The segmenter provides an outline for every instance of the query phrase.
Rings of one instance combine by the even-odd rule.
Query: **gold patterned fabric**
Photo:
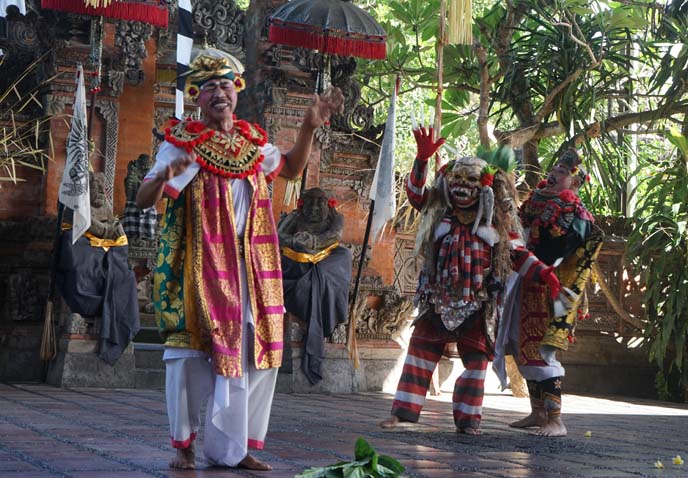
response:
[[[599,228],[595,227],[592,234],[585,240],[584,244],[580,247],[559,266],[557,274],[562,286],[571,289],[578,297],[566,316],[553,318],[548,327],[542,341],[542,345],[550,345],[564,350],[568,350],[569,336],[573,337],[573,332],[577,319],[586,315],[587,311],[581,309],[585,292],[585,287],[592,274],[592,266],[597,258],[603,242],[603,233]]]
[[[112,247],[120,247],[128,245],[128,239],[126,235],[122,235],[116,239],[106,239],[100,238],[87,231],[82,235],[87,238],[91,247],[95,247],[102,248],[106,252]],[[67,223],[62,223],[61,230],[63,231],[72,229],[72,225]]]
[[[204,48],[196,53],[193,60],[189,66],[189,70],[182,76],[186,76],[188,81],[197,84],[201,84],[213,78],[229,77],[233,79],[234,75],[241,75],[244,71],[244,67],[238,59],[229,53],[213,48]]]
[[[190,196],[183,191],[176,200],[168,200],[161,223],[161,235],[154,276],[153,300],[155,307],[156,318],[165,346],[211,351],[209,342],[202,344],[199,336],[193,300],[185,300],[185,297],[194,297],[189,285],[193,283],[190,262],[184,259],[188,254],[187,227],[189,223],[191,206],[189,202]]]
[[[247,215],[246,231],[242,239],[236,233],[231,184],[223,177],[202,169],[175,201],[169,201],[162,225],[163,230],[154,283],[154,300],[160,326],[167,346],[200,349],[211,353],[216,374],[230,377],[242,376],[242,324],[245,319],[243,315],[240,242],[243,238],[249,301],[255,325],[254,360],[257,369],[277,367],[281,364],[283,347],[283,300],[280,262],[276,231],[266,179],[262,173],[252,175],[247,178],[254,192]]]
[[[556,272],[562,286],[567,287],[578,295],[578,299],[572,306],[566,316],[554,317],[552,302],[549,293],[549,287],[543,284],[531,282],[524,284],[520,315],[520,355],[517,362],[522,365],[544,365],[539,349],[541,345],[550,345],[563,350],[567,350],[578,318],[583,316],[588,312],[582,309],[585,287],[591,275],[592,265],[596,259],[602,245],[603,235],[599,228],[594,228],[592,233],[578,249],[561,263]]]

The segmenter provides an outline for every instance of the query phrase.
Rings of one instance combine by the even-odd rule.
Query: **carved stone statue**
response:
[[[126,201],[123,218],[124,231],[129,239],[139,238],[145,240],[151,240],[155,239],[157,220],[157,212],[155,207],[143,209],[138,208],[135,202],[138,189],[145,175],[151,167],[151,160],[149,155],[145,154],[141,154],[138,158],[129,163],[127,169],[127,175],[124,182],[127,201]]]
[[[322,379],[321,366],[324,355],[324,339],[331,336],[336,327],[347,319],[349,285],[351,278],[352,262],[351,251],[339,245],[343,230],[343,216],[335,209],[337,201],[320,188],[313,188],[303,192],[297,209],[280,220],[278,230],[282,255],[282,262],[285,308],[308,324],[302,364],[302,371],[313,385]]]
[[[62,296],[72,312],[86,317],[99,319],[100,338],[99,357],[110,364],[114,364],[140,328],[136,283],[135,276],[128,263],[128,246],[122,225],[112,212],[112,207],[105,197],[105,181],[103,173],[89,173],[90,200],[91,206],[91,228],[72,245],[72,229],[64,230],[60,241],[56,280]]]
[[[125,235],[123,227],[118,218],[114,215],[112,207],[106,198],[105,179],[104,173],[99,172],[95,173],[91,172],[89,176],[90,199],[91,211],[91,226],[87,231],[100,239],[116,239]]]
[[[146,154],[140,154],[137,159],[130,161],[127,167],[127,175],[125,178],[125,190],[127,201],[135,201],[138,189],[145,175],[152,166],[150,156]]]
[[[300,207],[282,219],[279,224],[278,231],[281,246],[291,248],[300,252],[315,254],[338,242],[341,238],[343,231],[343,216],[332,206],[332,201],[321,188],[313,188],[304,191],[300,200]]]

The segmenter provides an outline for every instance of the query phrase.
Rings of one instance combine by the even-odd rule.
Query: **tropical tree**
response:
[[[646,191],[640,202],[635,227],[629,238],[629,256],[637,270],[642,274],[642,282],[645,286],[644,301],[646,312],[645,336],[650,340],[649,358],[662,369],[659,391],[664,389],[663,398],[688,399],[688,304],[686,293],[688,289],[688,171],[688,125],[682,134],[673,129],[668,135],[670,142],[676,147],[676,151],[669,151],[657,157],[655,174],[645,179]]]
[[[561,149],[571,144],[583,145],[589,154],[595,177],[603,187],[603,201],[598,201],[598,212],[624,214],[628,195],[627,187],[637,154],[631,148],[630,136],[657,132],[659,121],[672,120],[685,111],[686,82],[679,72],[684,70],[688,51],[677,49],[685,29],[684,0],[677,0],[672,8],[646,1],[631,2],[572,0],[521,0],[517,1],[480,3],[474,13],[474,44],[469,46],[452,45],[444,47],[444,104],[442,134],[454,142],[469,132],[468,140],[475,145],[476,140],[485,145],[495,141],[513,146],[521,155],[528,183],[533,185],[541,168]],[[387,83],[395,72],[405,78],[406,93],[431,100],[437,85],[435,49],[439,29],[438,0],[411,0],[405,3],[392,0],[376,9],[389,13],[385,22],[390,34],[388,61],[363,64],[359,72],[368,86],[367,97],[374,105],[390,90]]]
[[[437,46],[439,30],[439,0],[392,0],[369,5],[384,22],[390,36],[388,61],[361,64],[358,72],[367,88],[363,97],[382,111],[394,74],[403,76],[400,129],[409,129],[403,115],[423,102],[430,108],[437,90],[444,90],[441,134],[463,152],[474,150],[477,145],[509,144],[517,150],[526,182],[532,186],[561,149],[574,145],[585,150],[585,165],[594,177],[591,185],[582,192],[594,214],[627,217],[636,227],[629,241],[628,259],[644,279],[646,315],[642,322],[650,347],[650,358],[664,369],[661,378],[670,378],[674,385],[688,386],[688,369],[686,345],[688,305],[685,295],[688,278],[688,240],[686,235],[688,192],[685,145],[688,123],[688,0],[671,0],[664,5],[648,0],[516,0],[476,2],[474,13],[473,45],[446,45],[443,50],[443,84],[437,83]],[[412,141],[407,133],[401,135],[403,156],[412,160]],[[399,168],[408,171],[408,163]]]

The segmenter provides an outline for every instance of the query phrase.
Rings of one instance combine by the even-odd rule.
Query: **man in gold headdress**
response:
[[[176,468],[194,468],[194,440],[200,427],[200,407],[208,397],[204,446],[204,453],[211,464],[269,471],[269,466],[248,453],[248,448],[263,449],[278,367],[281,363],[283,347],[283,303],[279,247],[267,184],[278,175],[293,178],[299,175],[308,159],[315,130],[343,105],[343,96],[339,90],[333,89],[316,98],[307,110],[294,147],[285,155],[267,141],[266,133],[257,125],[236,119],[234,115],[238,94],[244,88],[243,67],[237,59],[216,49],[203,49],[196,55],[187,78],[186,93],[195,100],[201,111],[201,121],[174,122],[167,130],[154,166],[146,176],[137,196],[138,207],[151,207],[166,193],[169,198],[164,216],[154,284],[154,300],[158,322],[165,341],[166,396],[173,448],[177,448],[177,456],[170,465]]]

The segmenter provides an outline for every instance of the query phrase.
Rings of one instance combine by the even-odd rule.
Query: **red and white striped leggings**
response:
[[[445,343],[425,340],[412,337],[400,380],[397,389],[391,413],[404,421],[417,422],[424,404],[433,373],[444,351]],[[462,430],[466,428],[479,428],[481,419],[482,405],[484,393],[484,383],[488,361],[487,355],[481,351],[461,349],[459,351],[465,370],[456,381],[453,396],[453,415],[457,429]]]

